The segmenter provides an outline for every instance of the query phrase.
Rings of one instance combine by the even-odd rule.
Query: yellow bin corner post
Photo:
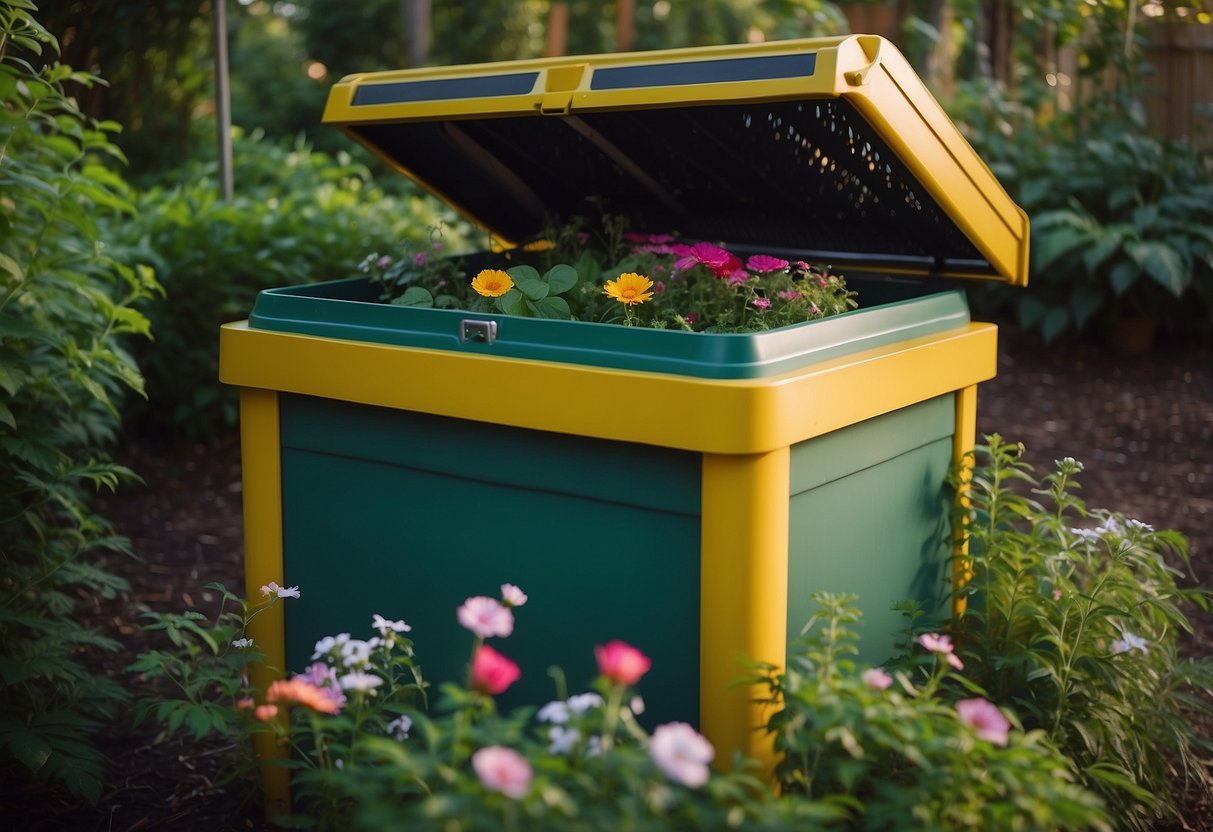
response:
[[[262,598],[261,587],[273,582],[283,584],[284,574],[278,393],[271,390],[244,388],[240,392],[245,568],[245,593],[251,604]],[[265,655],[265,663],[250,666],[250,684],[263,695],[271,684],[282,676],[286,664],[283,604],[276,603],[249,622],[248,634]],[[289,770],[278,762],[288,755],[278,732],[254,735],[255,752],[259,760],[265,800],[265,815],[267,820],[290,812]],[[277,717],[281,726],[287,724],[285,711]]]

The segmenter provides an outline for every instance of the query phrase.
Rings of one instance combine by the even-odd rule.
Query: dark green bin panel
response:
[[[456,623],[456,608],[470,595],[498,596],[501,583],[517,583],[531,598],[517,613],[514,635],[489,642],[520,665],[523,678],[499,700],[501,705],[540,704],[555,696],[548,666],[563,667],[572,693],[582,691],[596,673],[592,647],[619,637],[651,656],[654,666],[638,687],[650,705],[645,722],[698,721],[701,459],[694,453],[529,430],[285,394],[281,398],[283,518],[286,582],[301,587],[302,598],[286,606],[287,664],[293,671],[307,665],[317,639],[343,632],[369,639],[372,612],[409,622],[424,675],[431,683],[463,679],[473,636]]]
[[[941,614],[950,595],[950,533],[946,478],[951,465],[955,415],[954,397],[950,393],[793,446],[789,538],[788,635],[793,640],[817,608],[808,597],[815,591],[856,594],[863,613],[859,661],[878,664],[888,659],[907,624],[905,617],[891,609],[893,603],[913,598],[923,602],[930,613]]]

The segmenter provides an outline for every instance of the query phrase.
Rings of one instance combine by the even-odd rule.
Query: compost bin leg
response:
[[[790,476],[790,449],[785,447],[764,453],[736,455],[704,454],[702,467],[700,657],[700,715],[702,731],[715,747],[717,766],[729,769],[735,750],[759,760],[770,774],[774,764],[773,736],[764,730],[773,707],[753,701],[768,692],[760,686],[733,686],[746,672],[742,660],[762,661],[784,668],[787,649],[788,536]]]
[[[273,391],[246,388],[241,390],[240,402],[244,527],[245,593],[251,605],[263,599],[259,588],[273,581],[284,585],[281,479],[281,455],[278,394]],[[249,623],[247,634],[262,651],[266,662],[250,667],[250,682],[255,689],[264,692],[272,682],[282,677],[285,655],[283,604],[277,603]],[[287,752],[274,733],[259,733],[254,736],[255,751],[260,762],[267,820],[290,813],[289,770],[274,761],[286,756]],[[278,718],[287,719],[284,710]]]

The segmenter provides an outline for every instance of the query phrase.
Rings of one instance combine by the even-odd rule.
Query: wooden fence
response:
[[[1213,25],[1191,23],[1154,21],[1146,25],[1148,43],[1143,57],[1153,70],[1146,82],[1143,100],[1151,127],[1163,135],[1187,140],[1199,148],[1213,149]],[[900,41],[902,2],[891,2],[886,4],[854,3],[841,4],[852,32],[881,35],[896,43]],[[1077,54],[1067,54],[1064,49],[1056,56],[1059,66],[1076,74]]]

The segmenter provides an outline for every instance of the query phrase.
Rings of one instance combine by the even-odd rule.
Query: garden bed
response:
[[[1072,456],[1086,464],[1082,495],[1090,505],[1128,513],[1160,528],[1175,528],[1189,536],[1194,570],[1205,584],[1213,571],[1213,356],[1210,352],[1163,348],[1141,359],[1117,359],[1085,346],[1045,349],[1017,343],[1005,335],[996,379],[982,386],[979,396],[978,432],[994,431],[1024,443],[1028,460],[1046,471],[1055,457]],[[145,562],[112,558],[106,567],[130,580],[131,588],[120,600],[83,607],[88,622],[130,645],[127,653],[104,657],[97,670],[116,677],[147,640],[137,627],[140,610],[174,611],[207,605],[202,587],[212,579],[240,589],[242,580],[239,449],[234,434],[206,444],[179,444],[133,436],[119,449],[118,458],[145,478],[148,488],[130,487],[104,500],[100,513],[113,518]],[[259,806],[248,803],[249,782],[226,783],[230,749],[215,744],[172,741],[156,746],[151,726],[131,733],[120,719],[103,741],[114,762],[111,788],[97,809],[82,811],[36,791],[3,794],[9,815],[27,829],[129,830],[158,828],[219,830],[262,828]],[[1213,656],[1213,617],[1189,610],[1200,630],[1185,645],[1191,655]],[[1188,829],[1213,830],[1213,807],[1193,804],[1187,814]],[[1202,734],[1213,738],[1213,725]]]

